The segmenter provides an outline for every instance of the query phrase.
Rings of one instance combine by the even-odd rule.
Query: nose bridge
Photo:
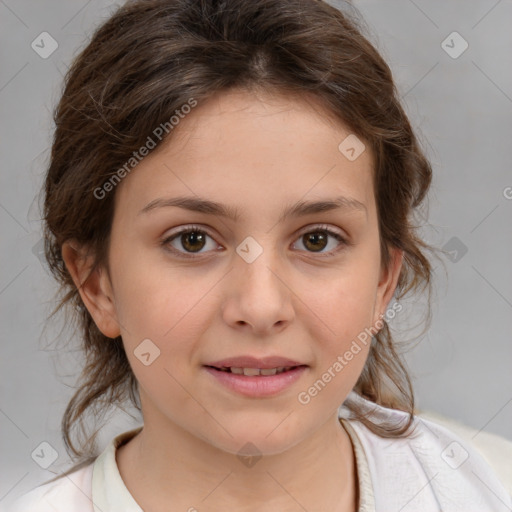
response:
[[[271,236],[264,237],[259,236],[260,243],[252,236],[248,236],[236,247],[236,252],[239,258],[236,264],[236,271],[242,273],[243,277],[243,282],[248,286],[267,289],[266,294],[270,291],[266,288],[280,288],[280,282],[274,274],[280,266],[279,261],[278,248],[274,246]]]
[[[231,323],[241,322],[252,325],[255,329],[266,331],[276,324],[290,319],[293,313],[289,295],[289,288],[285,285],[286,279],[282,275],[285,267],[280,263],[279,250],[274,243],[271,236],[260,237],[261,243],[254,237],[248,236],[236,248],[236,257],[233,270],[230,274],[234,280],[235,286],[231,289],[228,299],[228,309],[229,313],[226,319]]]

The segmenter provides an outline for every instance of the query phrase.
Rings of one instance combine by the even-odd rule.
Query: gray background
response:
[[[406,356],[415,384],[419,408],[436,411],[471,426],[512,439],[512,244],[511,235],[512,201],[512,140],[512,73],[510,69],[512,1],[362,0],[353,2],[366,19],[373,41],[391,66],[408,113],[432,161],[435,174],[424,237],[431,243],[450,250],[467,248],[467,252],[434,260],[436,293],[433,297],[433,319],[431,329]],[[53,342],[60,324],[52,324],[43,331],[55,287],[36,255],[41,236],[37,195],[48,158],[52,132],[51,112],[59,96],[63,73],[94,27],[114,9],[114,3],[104,0],[30,1],[0,0],[1,65],[0,69],[1,159],[0,217],[2,257],[0,269],[1,343],[0,447],[1,451],[0,506],[9,504],[19,494],[70,466],[60,435],[60,421],[78,371],[78,353],[63,354]],[[424,310],[425,300],[408,300],[395,325],[397,335],[410,340],[421,331],[413,325]],[[37,466],[30,455],[43,440],[58,450],[59,458],[47,471]],[[100,435],[100,446],[124,429],[139,424],[118,411]],[[43,60],[30,46],[42,31],[48,31],[60,46],[51,56]],[[440,44],[455,30],[470,44],[458,58],[450,57]],[[447,39],[454,52],[461,48],[460,41]]]

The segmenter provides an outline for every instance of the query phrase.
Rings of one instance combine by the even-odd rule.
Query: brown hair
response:
[[[398,300],[410,291],[431,290],[431,266],[423,251],[433,249],[416,235],[413,215],[424,199],[431,182],[431,166],[423,154],[399,99],[389,67],[364,35],[357,17],[319,0],[140,0],[127,2],[96,30],[86,48],[76,57],[65,78],[65,88],[54,114],[56,127],[45,187],[45,251],[51,270],[61,285],[62,297],[54,313],[69,305],[81,333],[85,363],[75,395],[71,398],[61,422],[66,449],[81,457],[93,455],[96,433],[88,435],[83,421],[86,411],[104,412],[112,405],[123,405],[127,397],[140,412],[138,385],[125,354],[121,338],[109,339],[100,332],[84,305],[60,254],[64,241],[73,240],[89,248],[95,256],[95,266],[106,264],[114,206],[115,190],[98,200],[96,193],[148,139],[158,125],[165,123],[193,97],[199,104],[218,92],[236,87],[314,96],[338,119],[369,145],[374,155],[374,186],[378,211],[382,264],[389,264],[389,245],[404,250],[404,262],[395,294]],[[409,413],[407,424],[378,426],[355,402],[345,402],[358,419],[374,432],[386,437],[403,436],[413,421],[414,399],[410,378],[398,354],[387,323],[373,338],[367,362],[353,391],[373,402]],[[71,433],[73,426],[79,426],[85,440],[75,447]]]

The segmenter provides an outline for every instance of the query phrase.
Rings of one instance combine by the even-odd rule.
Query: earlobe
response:
[[[91,271],[95,256],[87,253],[86,248],[80,246],[74,241],[64,242],[62,249],[62,257],[79,293],[84,304],[100,331],[109,338],[114,338],[120,335],[120,330],[110,278],[105,268],[97,267]]]
[[[404,250],[392,247],[390,249],[390,261],[388,267],[382,269],[378,286],[375,308],[375,315],[374,322],[375,322],[385,315],[389,303],[395,291],[402,267],[403,262]]]

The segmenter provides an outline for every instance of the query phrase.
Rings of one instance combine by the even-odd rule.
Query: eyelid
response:
[[[303,228],[295,235],[295,239],[307,233],[318,231],[325,231],[331,236],[340,242],[340,246],[336,249],[323,253],[309,252],[310,254],[315,254],[321,257],[326,257],[333,256],[339,252],[343,246],[347,247],[352,245],[348,237],[337,229],[326,224],[311,224]],[[170,242],[183,233],[195,231],[204,233],[217,243],[214,236],[209,231],[206,227],[194,224],[181,226],[178,230],[166,235],[161,242],[162,246],[174,254],[176,254],[181,257],[190,258],[197,258],[206,253],[189,253],[176,250],[173,246],[169,247]],[[307,252],[309,251],[299,251],[302,252]]]
[[[347,242],[347,236],[340,231],[340,230],[333,227],[327,224],[313,224],[305,227],[298,232],[297,236],[317,230],[318,231],[326,231],[330,234],[342,240]]]

